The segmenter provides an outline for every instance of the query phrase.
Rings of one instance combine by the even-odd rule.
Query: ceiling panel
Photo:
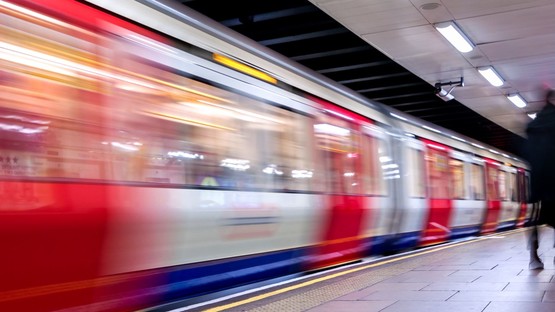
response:
[[[554,4],[552,0],[472,0],[441,0],[440,2],[451,12],[456,19],[463,19],[478,16],[483,16],[506,12],[520,11],[524,9],[548,5]],[[435,1],[427,1],[431,3]]]
[[[398,29],[428,24],[426,20],[412,4],[410,1],[403,0],[373,1],[358,0],[354,1],[345,1],[319,2],[319,8],[337,20],[343,20],[348,19],[350,22],[348,28],[356,33],[363,34],[368,34],[393,29]]]
[[[481,15],[458,20],[457,22],[475,44],[498,42],[530,37],[551,33],[555,26],[555,19],[553,15],[555,11],[555,4],[551,5],[530,8],[519,10],[487,15]]]
[[[395,30],[373,34],[366,34],[362,36],[366,41],[377,47],[388,56],[399,63],[412,72],[417,72],[421,75],[425,75],[430,73],[451,71],[458,69],[463,69],[470,66],[464,57],[445,44],[445,39],[430,25],[421,26]],[[392,38],[403,38],[403,40],[392,40]]]
[[[480,45],[480,49],[486,54],[491,62],[495,63],[507,61],[515,59],[526,58],[533,58],[544,55],[550,56],[555,54],[555,33],[550,32],[545,34],[534,36],[530,36],[512,40],[488,43]]]

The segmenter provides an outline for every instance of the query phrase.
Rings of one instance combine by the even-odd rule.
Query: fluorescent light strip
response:
[[[479,73],[485,78],[486,78],[491,85],[498,87],[503,85],[504,81],[503,80],[491,66],[487,66],[489,67],[484,67],[478,68]]]
[[[461,52],[465,53],[469,52],[473,50],[473,45],[463,32],[452,22],[447,22],[443,23],[439,23],[434,26],[454,47]]]
[[[466,142],[466,140],[455,136],[451,136],[451,138],[452,138],[459,141],[464,142]]]
[[[535,119],[537,114],[538,113],[531,113],[527,114],[531,119]]]
[[[438,133],[442,133],[441,131],[430,127],[423,125],[425,126],[421,126],[424,128],[431,131]]]
[[[517,94],[511,94],[513,95],[508,95],[507,98],[516,106],[520,108],[526,107],[527,105],[527,104],[521,96]]]
[[[445,148],[441,146],[429,143],[426,145],[432,148],[441,150],[445,150]]]
[[[393,113],[390,113],[390,115],[401,120],[406,121],[407,121],[407,119],[403,117]]]
[[[325,111],[340,117],[348,120],[354,120],[354,119],[346,115],[333,111],[334,110],[325,109]]]

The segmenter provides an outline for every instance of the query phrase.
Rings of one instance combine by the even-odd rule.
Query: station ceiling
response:
[[[467,12],[467,16],[454,16],[457,7],[462,2],[472,4],[483,3],[478,9],[490,15],[500,11],[524,10],[522,6],[514,6],[523,1],[491,0],[450,0],[434,1],[435,5],[425,6],[428,1],[412,0],[353,0],[349,1],[327,0],[270,0],[266,1],[252,0],[221,1],[217,0],[176,0],[184,5],[273,50],[375,101],[508,152],[521,155],[525,124],[531,120],[526,115],[527,110],[538,110],[541,100],[541,90],[534,91],[535,103],[524,109],[515,110],[504,96],[509,92],[517,91],[515,82],[507,81],[503,87],[495,89],[475,72],[476,62],[490,62],[487,55],[479,49],[465,57],[449,45],[433,28],[433,24],[439,20],[456,20],[460,24],[475,16]],[[434,83],[455,81],[465,76],[465,86],[453,90],[454,100],[444,101],[435,95]],[[503,2],[505,9],[487,10],[486,2],[492,4]],[[552,0],[534,0],[540,6]],[[414,46],[414,39],[421,41],[423,45]],[[472,28],[473,23],[468,22],[467,28]],[[477,41],[477,48],[483,47]]]

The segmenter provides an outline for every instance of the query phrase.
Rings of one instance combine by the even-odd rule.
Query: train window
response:
[[[508,184],[509,190],[508,189],[509,196],[509,200],[513,202],[515,202],[518,200],[518,196],[517,191],[518,190],[517,185],[517,178],[516,173],[510,173],[509,178],[510,176],[510,183]]]
[[[487,168],[487,199],[490,200],[498,200],[500,199],[499,194],[499,172],[500,172],[497,167],[489,166]]]
[[[389,179],[399,178],[399,172],[398,165],[394,163],[388,148],[385,140],[379,139],[377,141],[378,151],[378,158],[380,162],[380,170],[374,181],[375,183],[375,191],[377,195],[381,195],[383,196],[388,195],[388,189],[387,191],[388,184],[385,182]]]
[[[528,175],[526,175],[524,181],[524,185],[523,189],[524,193],[523,195],[523,199],[526,203],[530,203],[531,201],[531,193],[530,176]]]
[[[471,185],[472,195],[473,199],[478,200],[484,200],[485,198],[484,185],[484,171],[483,166],[478,165],[476,164],[472,164],[472,168]]]
[[[465,184],[465,179],[464,162],[454,159],[449,159],[449,163],[451,182],[451,186],[452,194],[451,198],[456,199],[463,199],[467,198]]]
[[[507,202],[508,198],[508,189],[510,182],[509,184],[508,177],[508,173],[500,170],[498,173],[498,179],[499,199]]]
[[[194,185],[204,187],[286,190],[309,190],[312,174],[312,149],[305,146],[311,146],[306,137],[311,125],[311,118],[251,98],[179,75],[142,59],[124,54],[116,58],[119,66],[131,70],[138,75],[152,78],[148,83],[153,89],[126,86],[114,87],[106,111],[106,120],[110,127],[106,132],[107,142],[118,142],[119,153],[126,153],[113,161],[112,179],[117,180]]]
[[[0,115],[0,162],[2,163],[1,176],[35,178],[104,179],[107,172],[108,155],[103,152],[102,137],[99,126],[102,119],[98,99],[102,90],[106,89],[106,83],[93,75],[84,68],[93,69],[90,64],[96,62],[95,47],[89,40],[93,41],[97,39],[96,35],[77,27],[65,28],[61,26],[52,27],[39,21],[18,19],[16,16],[2,15],[2,42],[8,46],[12,46],[11,56],[0,60],[0,98],[1,102]]]
[[[426,194],[424,178],[424,154],[422,151],[412,148],[408,148],[408,159],[407,168],[411,168],[407,170],[408,182],[409,197],[421,198],[425,198]]]
[[[266,128],[253,129],[256,138],[255,142],[259,153],[259,161],[257,170],[259,175],[259,180],[260,186],[264,188],[280,190],[284,189],[291,190],[308,190],[310,185],[306,176],[301,178],[295,173],[302,172],[312,172],[313,170],[308,161],[312,156],[312,149],[305,147],[313,145],[309,145],[305,133],[310,133],[307,129],[311,124],[311,120],[307,117],[284,110],[269,106],[265,110],[267,115],[281,121],[284,127],[276,127],[272,128],[270,124],[265,124]],[[256,127],[257,123],[252,125]]]
[[[428,177],[429,197],[439,199],[444,199],[449,198],[450,193],[449,190],[449,174],[448,161],[447,157],[443,151],[438,151],[434,149],[429,149],[426,157],[428,172]]]
[[[320,158],[325,165],[326,184],[325,191],[332,193],[361,193],[361,175],[358,166],[360,156],[359,147],[360,133],[353,129],[351,124],[347,121],[326,115],[319,115],[314,126],[314,131]]]
[[[366,194],[386,196],[387,192],[386,184],[383,178],[383,170],[382,166],[386,166],[389,164],[383,164],[387,159],[384,157],[386,148],[384,141],[380,139],[366,135],[363,136],[361,151],[362,153],[362,162],[364,186],[364,193]]]

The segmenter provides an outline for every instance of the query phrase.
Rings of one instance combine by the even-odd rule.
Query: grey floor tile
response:
[[[508,284],[507,282],[487,282],[483,283],[477,282],[470,283],[450,282],[435,282],[424,288],[423,290],[434,291],[444,290],[461,291],[465,290],[468,291],[500,291],[504,289]]]
[[[311,312],[343,312],[341,311],[350,312],[376,312],[380,311],[396,302],[394,301],[361,301],[351,302],[335,301],[331,301],[318,306],[306,311]]]
[[[493,275],[489,276],[482,276],[474,282],[525,282],[523,283],[532,282],[550,282],[554,276],[550,275],[543,275],[539,276],[529,275],[515,275],[517,276],[509,275]]]
[[[555,302],[555,291],[546,291],[544,295],[543,300],[545,302]]]
[[[385,280],[386,282],[405,283],[431,283],[440,281],[457,282],[470,282],[474,281],[478,277],[467,275],[454,275],[455,271],[413,271],[389,278]]]
[[[555,303],[537,302],[491,302],[482,312],[551,312],[555,311]]]
[[[477,301],[481,302],[486,301],[520,301],[541,302],[544,295],[544,291],[537,290],[535,291],[461,291],[455,294],[455,295],[448,299],[448,301],[461,301],[468,302]]]
[[[429,301],[425,302],[407,301],[399,301],[380,311],[381,312],[482,312],[489,302],[433,302]],[[523,310],[518,312],[528,312]]]
[[[548,275],[549,276],[554,276],[555,274],[555,270],[543,269],[545,270],[533,270],[525,269],[520,272],[519,275],[528,276],[544,276]]]
[[[426,301],[445,301],[456,293],[455,291],[386,291],[377,291],[359,300],[403,300]]]
[[[532,290],[554,291],[555,291],[555,283],[535,282],[510,282],[509,285],[503,290],[510,291]]]
[[[363,298],[368,296],[377,291],[373,289],[367,288],[361,290],[349,293],[334,300],[345,301],[353,301],[360,300]]]

